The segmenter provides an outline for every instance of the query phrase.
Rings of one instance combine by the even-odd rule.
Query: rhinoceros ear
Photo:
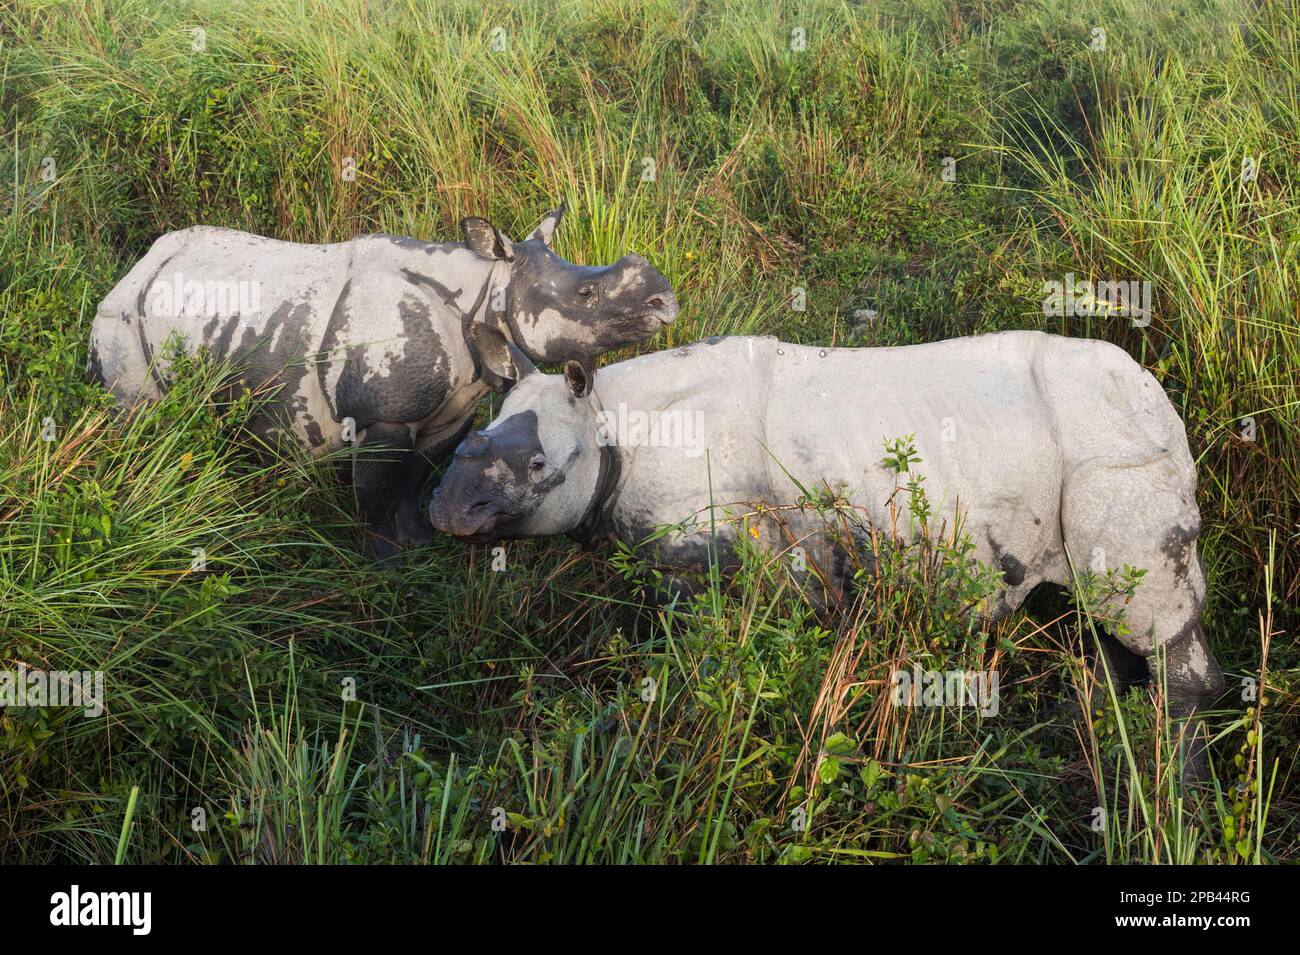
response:
[[[564,377],[571,393],[576,398],[584,398],[591,394],[595,376],[595,369],[593,360],[585,355],[581,357],[568,359],[564,366]]]
[[[487,220],[477,217],[468,217],[461,220],[461,226],[465,241],[470,250],[480,257],[489,260],[510,260],[514,257],[512,244],[508,237]]]
[[[470,334],[478,350],[483,368],[485,380],[496,390],[505,391],[537,369],[524,353],[498,329],[481,323],[474,323],[470,329]]]
[[[528,238],[533,239],[540,239],[549,247],[552,243],[552,237],[562,218],[565,211],[565,205],[563,201],[558,208],[547,214]]]

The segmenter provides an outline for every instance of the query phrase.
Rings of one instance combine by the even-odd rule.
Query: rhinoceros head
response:
[[[593,505],[605,474],[596,416],[587,398],[592,385],[581,361],[567,361],[564,376],[536,373],[527,356],[503,339],[484,357],[502,377],[515,380],[496,419],[486,429],[472,433],[461,443],[430,503],[429,517],[434,528],[477,544],[503,539],[569,533],[580,524]]]
[[[466,246],[483,260],[509,263],[509,281],[504,288],[503,301],[496,304],[514,341],[532,361],[555,362],[581,357],[590,373],[591,359],[610,350],[643,341],[674,320],[677,314],[677,301],[669,281],[642,256],[630,253],[611,265],[600,267],[574,265],[552,251],[552,239],[564,212],[563,206],[547,215],[526,240],[513,241],[488,221],[474,216],[461,221]]]

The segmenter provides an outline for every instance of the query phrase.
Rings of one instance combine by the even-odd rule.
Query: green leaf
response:
[[[860,777],[868,790],[874,788],[878,781],[881,773],[881,768],[879,763],[873,759],[869,759],[860,769]]]
[[[826,752],[836,756],[852,755],[856,748],[856,741],[841,732],[837,732],[828,738],[823,748]]]
[[[840,776],[841,766],[839,760],[833,757],[830,757],[821,763],[818,769],[818,776],[821,782],[828,785],[834,782]]]

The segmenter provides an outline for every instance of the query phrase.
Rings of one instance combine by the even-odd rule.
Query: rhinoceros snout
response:
[[[429,516],[431,525],[440,532],[459,537],[469,537],[478,534],[497,520],[497,514],[486,508],[481,507],[472,507],[466,508],[441,497],[436,492],[429,505]]]
[[[449,488],[445,480],[443,485],[436,489],[431,497],[429,507],[429,517],[431,525],[440,532],[477,542],[490,538],[496,526],[507,514],[503,503],[490,495],[482,496],[466,503],[466,495],[454,488]]]
[[[678,315],[678,305],[676,297],[670,288],[656,292],[646,299],[644,305],[649,316],[655,319],[663,326],[671,324]]]

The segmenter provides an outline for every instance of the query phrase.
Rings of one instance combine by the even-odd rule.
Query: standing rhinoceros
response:
[[[239,366],[243,385],[275,394],[252,428],[272,444],[287,437],[320,454],[350,443],[355,447],[354,484],[370,550],[381,556],[430,538],[417,498],[433,463],[453,450],[471,426],[477,400],[491,388],[500,388],[509,346],[542,363],[576,359],[590,371],[595,355],[646,339],[675,318],[677,305],[669,282],[642,257],[632,254],[605,268],[572,265],[551,251],[551,243],[563,206],[545,218],[527,240],[516,242],[479,217],[462,220],[464,243],[436,243],[376,234],[330,245],[294,244],[220,228],[195,227],[163,235],[100,305],[92,330],[89,371],[109,386],[122,405],[157,397],[169,386],[164,347],[175,332],[189,349],[202,345]]]
[[[1009,332],[922,345],[862,349],[803,347],[768,338],[722,337],[604,367],[592,395],[585,369],[570,363],[562,376],[535,374],[525,355],[512,351],[515,384],[491,426],[464,439],[429,506],[434,527],[472,541],[566,533],[582,541],[608,537],[636,546],[664,524],[677,527],[646,546],[662,565],[699,566],[708,561],[711,517],[717,519],[717,549],[724,561],[742,527],[768,550],[800,546],[832,572],[837,559],[821,515],[797,507],[800,487],[827,489],[858,507],[871,526],[886,528],[897,475],[884,461],[884,440],[912,434],[935,520],[952,528],[958,505],[979,558],[1003,574],[986,614],[996,620],[1016,608],[1039,582],[1071,586],[1076,571],[1128,565],[1148,571],[1125,609],[1124,646],[1152,662],[1158,645],[1166,648],[1171,710],[1187,716],[1222,690],[1222,676],[1199,623],[1207,582],[1195,543],[1201,523],[1195,498],[1195,474],[1182,423],[1154,378],[1112,344],[1027,332]]]

